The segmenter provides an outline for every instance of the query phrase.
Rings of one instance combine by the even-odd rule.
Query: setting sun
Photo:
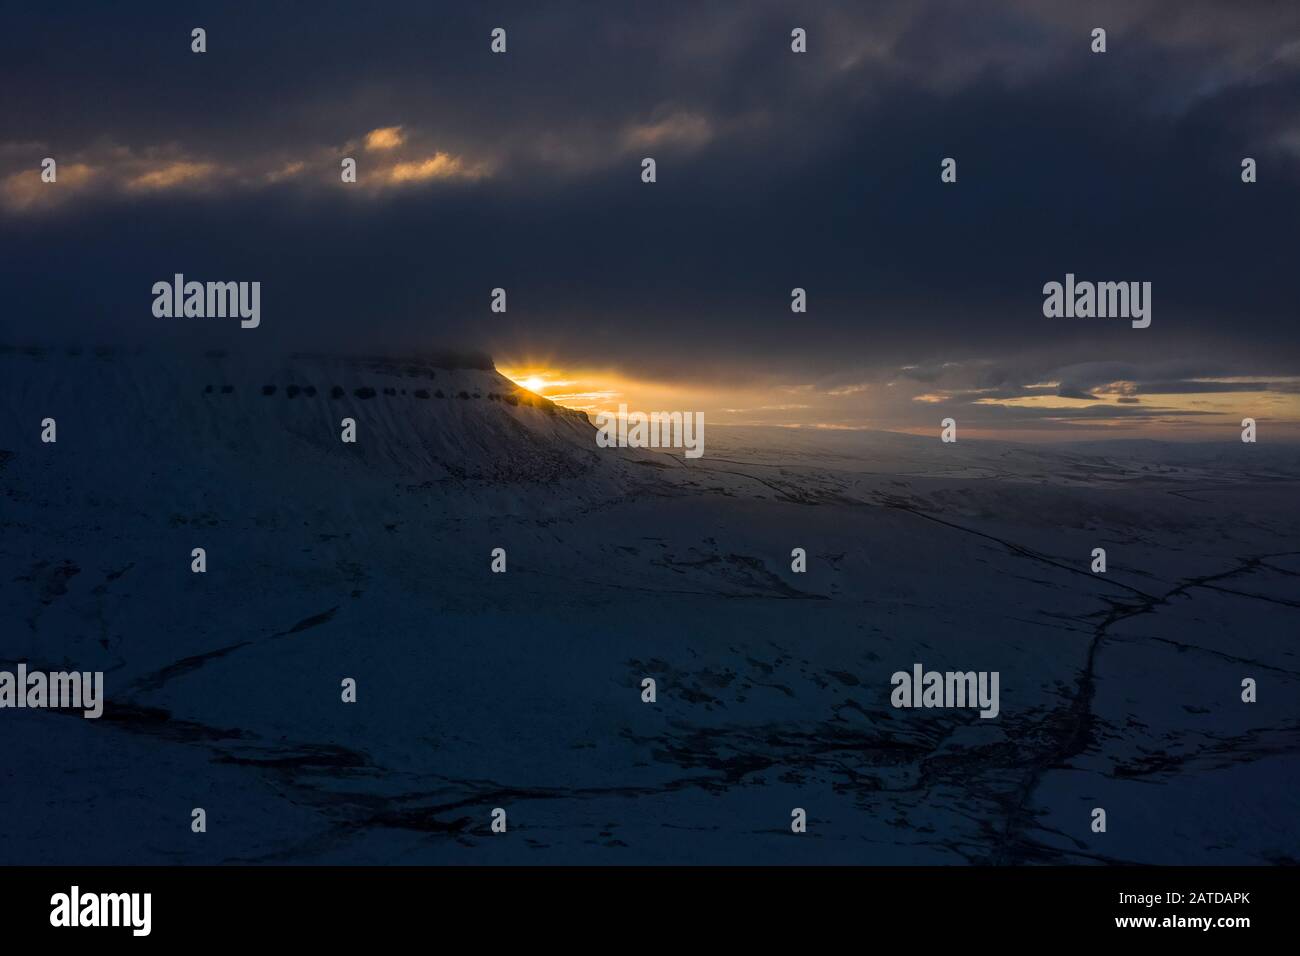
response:
[[[507,364],[497,368],[500,373],[524,389],[547,398],[561,405],[583,411],[593,412],[603,410],[622,396],[622,389],[613,385],[614,378],[608,374],[597,373],[561,371],[545,365],[527,363],[518,365]]]

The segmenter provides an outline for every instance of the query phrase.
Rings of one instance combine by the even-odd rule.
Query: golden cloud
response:
[[[370,151],[395,149],[405,143],[405,138],[401,126],[376,128],[367,133],[364,140],[365,148]]]
[[[266,178],[269,183],[278,183],[296,177],[306,169],[306,163],[302,161],[294,161],[287,163],[278,170],[268,174]]]
[[[678,112],[653,122],[634,125],[624,131],[624,148],[640,149],[667,145],[697,148],[706,144],[713,138],[713,127],[707,117],[690,112]]]
[[[126,185],[130,191],[156,191],[170,189],[185,185],[190,185],[210,177],[217,168],[213,163],[185,161],[172,162],[129,179]]]
[[[48,156],[49,146],[41,143],[0,143],[0,161],[15,156],[21,167],[0,168],[0,211],[22,214],[52,207],[74,197],[139,197],[182,191],[228,194],[237,191],[284,187],[325,188],[338,183],[339,155],[350,155],[364,141],[366,149],[393,150],[381,159],[363,162],[358,183],[367,194],[434,181],[476,180],[491,174],[491,164],[409,141],[401,126],[374,129],[343,147],[320,145],[295,154],[278,153],[254,154],[233,162],[190,152],[177,144],[138,148],[102,141],[59,159],[57,182],[45,183],[35,157]]]
[[[43,181],[40,168],[16,172],[0,181],[0,199],[5,207],[17,210],[25,210],[39,205],[56,203],[85,188],[95,176],[95,171],[90,165],[83,163],[69,163],[57,167],[57,181],[48,183]]]
[[[468,167],[461,158],[439,150],[434,155],[423,159],[400,162],[387,169],[384,174],[386,182],[397,185],[423,181],[465,178],[472,179],[485,174],[481,167]]]

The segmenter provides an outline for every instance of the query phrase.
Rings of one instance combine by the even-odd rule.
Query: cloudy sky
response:
[[[581,407],[705,410],[711,421],[934,431],[949,414],[974,433],[1019,437],[1231,437],[1248,415],[1270,436],[1300,438],[1300,340],[1296,275],[1300,212],[1300,6],[1292,2],[877,2],[422,3],[7,5],[0,37],[0,343],[24,345],[163,344],[259,351],[306,349],[382,354],[472,345],[558,400]],[[220,319],[156,319],[150,287],[180,271],[189,279],[261,281],[262,325],[254,331]],[[1135,330],[1123,319],[1043,317],[1043,285],[1070,272],[1082,280],[1152,282],[1152,326]],[[492,288],[507,289],[508,313],[489,311]],[[808,313],[790,312],[792,288],[807,289]],[[942,158],[957,159],[958,182],[940,182]],[[340,182],[342,158],[356,158],[358,182]],[[41,182],[42,158],[57,159],[58,182]],[[1257,160],[1258,183],[1241,182],[1242,158]],[[207,53],[191,53],[192,28],[207,30]],[[807,30],[807,54],[790,51],[793,28]],[[641,159],[656,159],[657,183],[641,182]],[[506,29],[507,53],[489,50],[494,27]],[[1090,52],[1095,27],[1107,30],[1107,53]]]

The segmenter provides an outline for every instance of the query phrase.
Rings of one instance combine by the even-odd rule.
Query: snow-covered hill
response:
[[[432,480],[465,475],[506,480],[538,480],[554,477],[544,469],[566,451],[571,473],[581,473],[595,465],[593,432],[584,413],[560,407],[515,385],[496,371],[487,357],[446,355],[402,360],[299,355],[276,360],[216,353],[184,357],[104,349],[74,353],[8,349],[0,352],[0,395],[10,415],[64,416],[65,427],[79,430],[77,441],[107,449],[131,432],[178,458],[228,451],[243,455],[278,455],[286,443],[294,453],[306,447],[335,449],[341,417],[355,417],[364,440],[354,449],[367,473],[379,469],[406,476],[425,474]]]
[[[445,354],[400,360],[299,356],[271,359],[218,353],[182,356],[105,349],[77,352],[8,349],[0,352],[0,403],[8,444],[24,451],[43,447],[50,455],[22,454],[13,467],[38,469],[23,475],[19,485],[51,490],[92,474],[101,498],[153,513],[166,508],[222,507],[256,499],[253,489],[272,494],[283,504],[308,503],[333,490],[344,498],[348,487],[377,484],[462,491],[459,507],[496,513],[518,507],[545,508],[547,498],[560,498],[555,485],[577,480],[612,491],[620,481],[616,456],[598,455],[594,428],[583,413],[562,408],[515,385],[494,370],[488,357]],[[41,446],[41,422],[48,417],[57,421],[57,444]],[[344,419],[355,421],[355,443],[342,441]]]

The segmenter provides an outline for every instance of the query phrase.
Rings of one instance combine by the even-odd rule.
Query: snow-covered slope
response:
[[[703,459],[597,448],[584,418],[528,403],[480,360],[378,361],[9,352],[0,357],[0,661],[105,671],[108,701],[101,721],[37,711],[0,711],[6,758],[0,771],[1,862],[1113,862],[1262,863],[1300,861],[1293,794],[1300,785],[1300,508],[1296,449],[1273,445],[1048,447],[891,435],[707,430]],[[890,675],[915,664],[1001,673],[1001,714],[989,721],[966,711],[900,711],[889,706]],[[790,808],[808,810],[808,833],[790,834]],[[508,809],[509,833],[489,832],[492,808]],[[189,832],[194,806],[208,810],[208,833]],[[58,443],[39,442],[44,417],[58,419]],[[356,418],[357,443],[339,441],[341,418]],[[1107,573],[1088,570],[1094,547],[1108,550]],[[191,573],[192,548],[207,549],[207,573]],[[357,680],[357,703],[340,701],[342,678]],[[492,549],[508,552],[508,573],[491,572]],[[1258,681],[1258,702],[1241,701],[1242,678]],[[1097,806],[1108,810],[1108,832],[1089,829]],[[658,701],[642,703],[643,678],[657,680]],[[807,550],[807,572],[791,570],[793,548]]]
[[[78,440],[106,448],[133,432],[132,444],[144,440],[178,458],[225,452],[280,455],[282,446],[336,449],[342,416],[355,417],[362,438],[354,449],[368,472],[379,469],[410,477],[420,473],[434,480],[461,474],[507,480],[537,480],[552,477],[544,468],[569,458],[568,473],[581,473],[594,465],[592,431],[585,414],[558,406],[515,385],[495,371],[486,357],[449,355],[401,360],[300,355],[272,359],[215,353],[187,356],[103,350],[68,353],[11,349],[0,352],[0,398],[9,414],[62,416],[65,428],[79,429]]]
[[[216,509],[272,492],[282,503],[312,502],[333,488],[344,497],[349,486],[377,484],[462,491],[459,507],[496,512],[522,506],[546,509],[548,499],[563,499],[557,485],[576,480],[611,491],[620,482],[617,457],[597,454],[594,428],[583,413],[560,407],[515,385],[495,371],[487,357],[446,355],[399,360],[300,356],[272,358],[214,353],[184,356],[103,349],[78,352],[9,349],[0,353],[0,406],[9,445],[28,450],[45,447],[46,456],[24,454],[14,467],[48,469],[21,482],[48,489],[94,473],[98,492],[125,507],[186,510],[199,500]],[[48,417],[57,421],[58,443],[41,446],[41,422]],[[355,442],[342,441],[344,418],[355,421]]]

